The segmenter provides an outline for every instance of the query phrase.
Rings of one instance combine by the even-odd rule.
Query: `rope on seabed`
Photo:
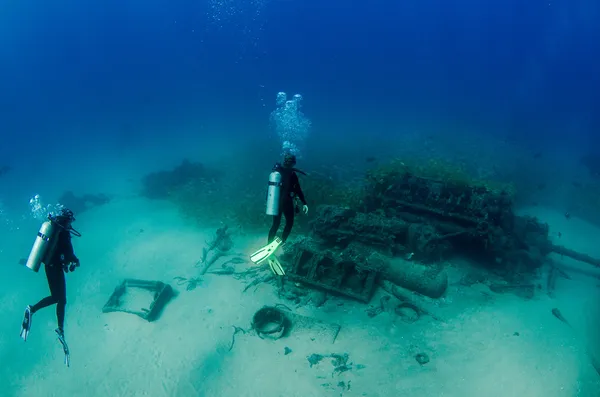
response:
[[[233,326],[234,330],[232,337],[231,345],[230,346],[228,350],[230,351],[233,349],[235,342],[235,337],[237,333],[241,332],[244,334],[246,334],[246,330],[243,329],[243,328],[235,326]]]

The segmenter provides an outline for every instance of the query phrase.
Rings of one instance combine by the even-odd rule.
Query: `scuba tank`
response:
[[[282,176],[277,167],[276,166],[269,176],[266,205],[266,214],[269,215],[275,216],[279,215],[279,208],[281,192],[282,180]]]
[[[46,221],[41,225],[26,263],[25,266],[35,272],[38,272],[42,262],[46,263],[46,261],[50,259],[53,253],[57,243],[59,234],[62,228],[49,216],[47,221]]]

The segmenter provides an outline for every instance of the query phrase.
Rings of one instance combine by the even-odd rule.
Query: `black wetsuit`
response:
[[[54,253],[49,263],[45,264],[45,271],[51,295],[44,298],[36,304],[32,306],[31,311],[32,314],[41,309],[53,304],[57,304],[56,312],[57,316],[58,326],[63,331],[64,325],[66,301],[66,288],[65,275],[63,269],[63,264],[79,262],[74,252],[71,240],[71,233],[67,230],[61,230]]]
[[[268,235],[268,243],[272,242],[280,226],[282,215],[285,216],[286,223],[281,238],[284,243],[291,232],[294,222],[295,211],[294,198],[297,197],[301,201],[303,205],[307,205],[304,195],[301,189],[298,176],[293,168],[277,167],[277,170],[282,174],[282,182],[279,207],[279,214],[273,217],[273,222]]]

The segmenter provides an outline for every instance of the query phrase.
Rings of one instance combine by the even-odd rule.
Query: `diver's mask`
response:
[[[55,222],[62,228],[68,231],[72,234],[76,236],[81,236],[81,234],[72,227],[72,224],[76,219],[73,212],[69,209],[64,208],[60,210],[59,214],[54,216],[51,214],[47,217],[51,220]]]
[[[296,156],[292,154],[289,153],[284,156],[283,166],[286,168],[293,168],[296,164]]]

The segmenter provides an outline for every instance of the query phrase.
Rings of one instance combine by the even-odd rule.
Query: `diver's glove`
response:
[[[309,208],[308,207],[307,205],[303,205],[302,210],[305,215],[309,214],[308,213]]]
[[[63,264],[63,269],[65,273],[72,272],[78,267],[80,266],[80,262],[78,258],[74,257],[70,262],[66,263]]]

